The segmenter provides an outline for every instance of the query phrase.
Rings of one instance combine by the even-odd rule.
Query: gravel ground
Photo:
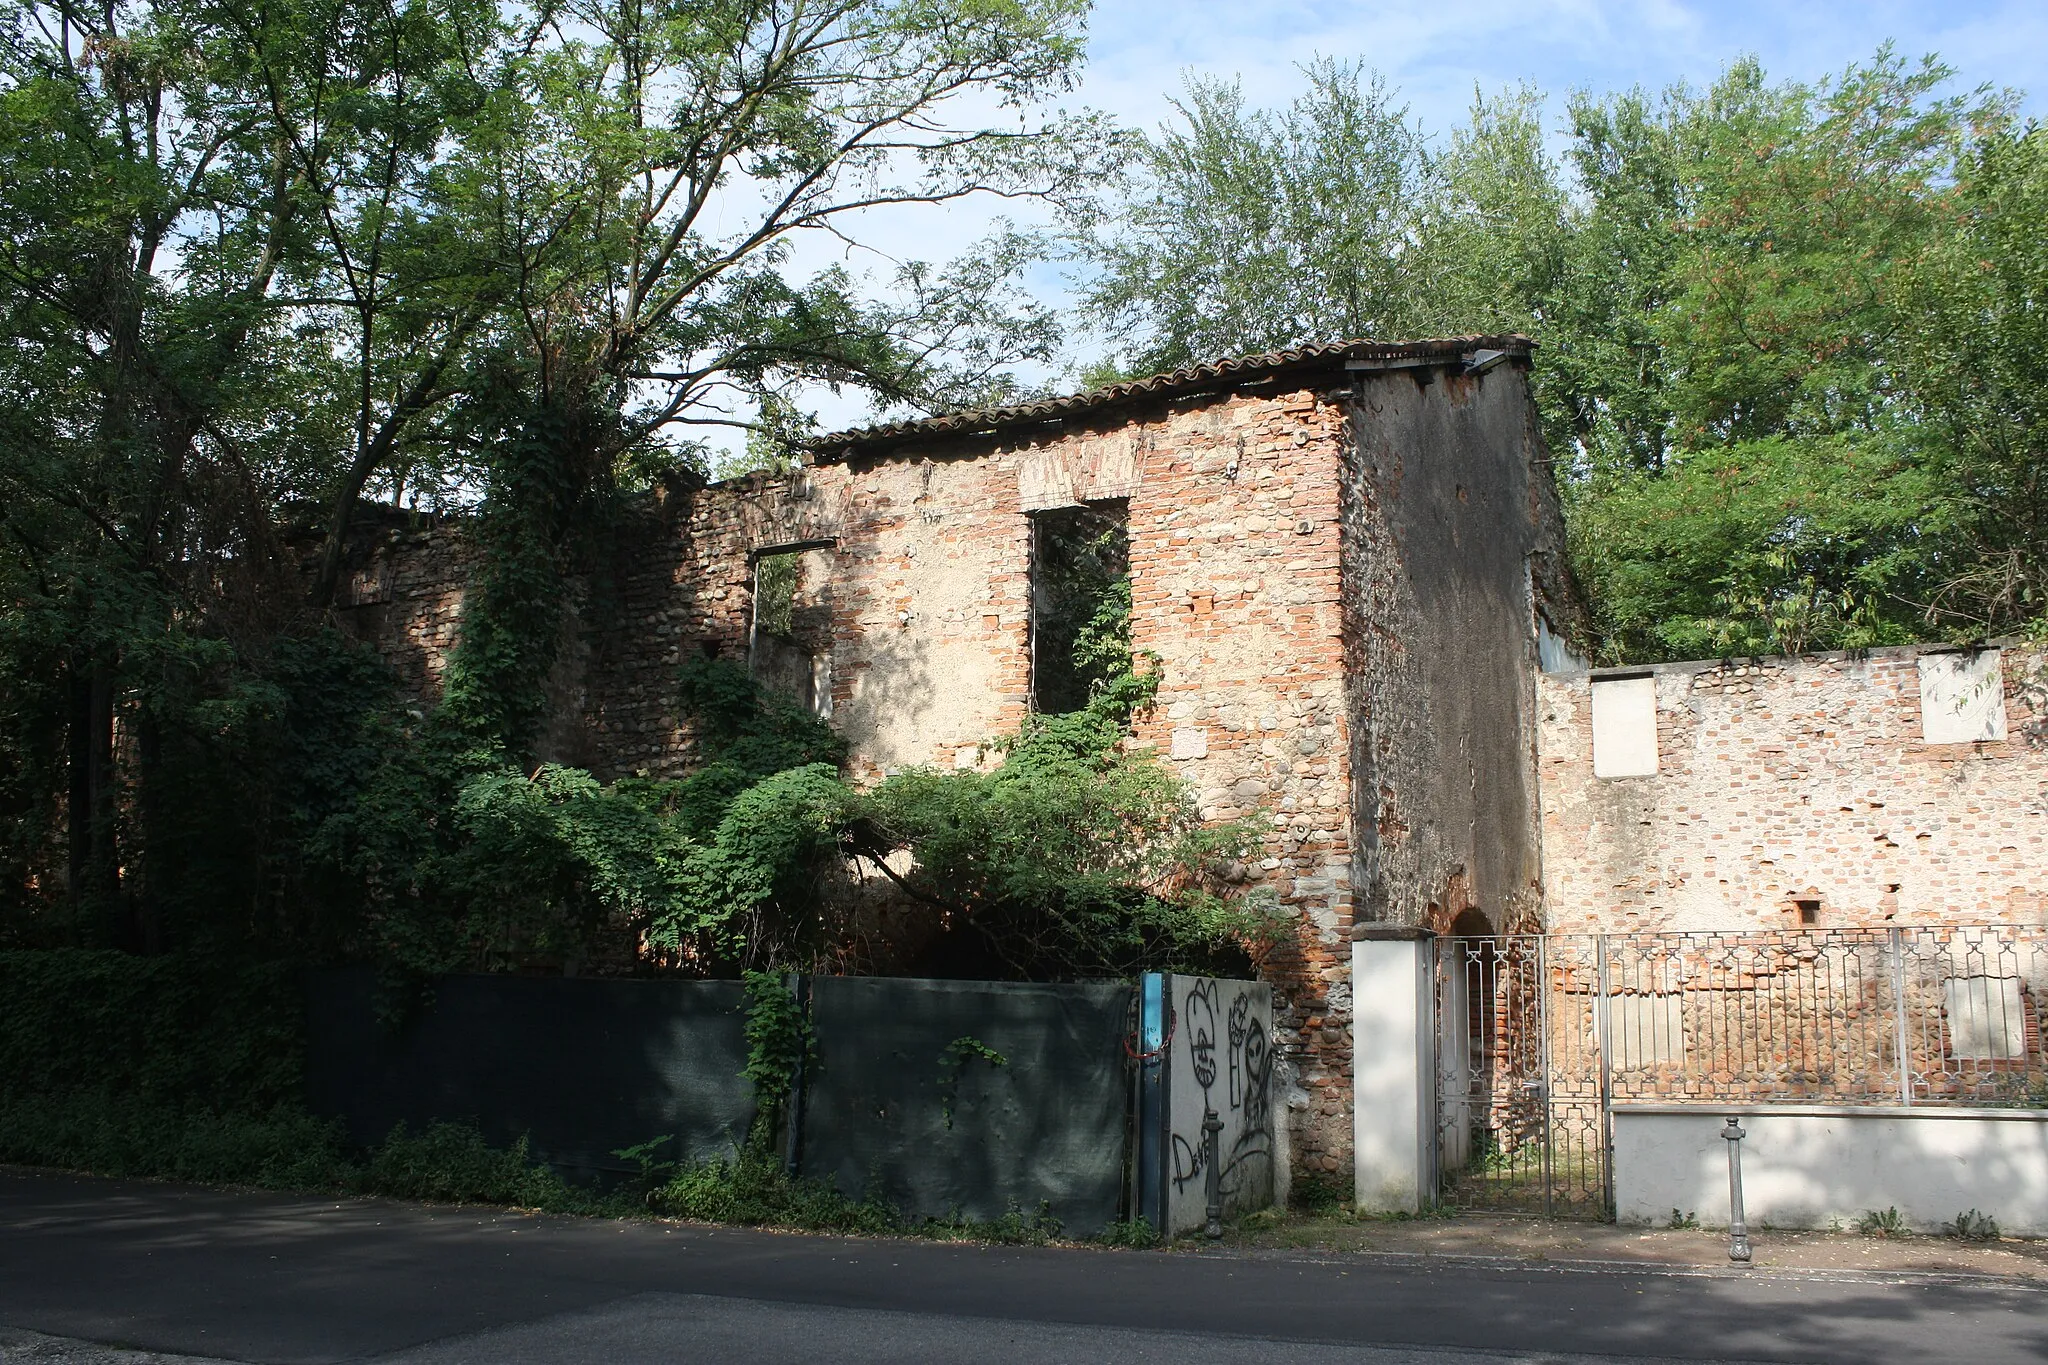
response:
[[[1699,1229],[1667,1230],[1573,1221],[1474,1215],[1407,1220],[1293,1213],[1255,1217],[1228,1234],[1218,1250],[1498,1258],[1532,1262],[1598,1262],[1676,1267],[1729,1268],[1726,1232]],[[2048,1282],[2048,1241],[2011,1239],[1979,1243],[1925,1235],[1878,1237],[1853,1233],[1756,1230],[1751,1233],[1754,1270],[1988,1275]]]

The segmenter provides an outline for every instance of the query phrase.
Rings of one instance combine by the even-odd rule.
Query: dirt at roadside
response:
[[[1226,1233],[1223,1248],[1251,1252],[1292,1251],[1501,1258],[1533,1262],[1601,1262],[1689,1268],[1730,1268],[1726,1233],[1712,1230],[1665,1230],[1584,1222],[1478,1215],[1403,1220],[1289,1212],[1258,1215]],[[1965,1242],[1926,1234],[1882,1237],[1848,1233],[1759,1230],[1751,1233],[1752,1268],[1760,1270],[1946,1273],[2028,1278],[2048,1285],[2048,1241],[2008,1239],[1991,1242]]]

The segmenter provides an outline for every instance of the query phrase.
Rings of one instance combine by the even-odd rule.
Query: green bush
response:
[[[880,1199],[850,1200],[828,1181],[789,1175],[777,1154],[762,1143],[748,1143],[727,1160],[685,1166],[648,1197],[649,1207],[665,1215],[723,1223],[778,1226],[805,1230],[888,1235],[908,1230],[899,1212]]]
[[[509,1149],[492,1148],[474,1129],[451,1123],[434,1123],[415,1136],[400,1123],[346,1182],[354,1192],[430,1202],[497,1204],[562,1212],[609,1212],[616,1202],[568,1185],[554,1170],[531,1157],[526,1137],[519,1138]]]
[[[71,1092],[96,1092],[175,1109],[250,1114],[266,1113],[297,1099],[303,1060],[301,998],[291,967],[279,964],[225,965],[181,955],[142,958],[107,950],[57,949],[0,953],[0,1105]]]
[[[87,1090],[15,1097],[0,1105],[0,1161],[81,1171],[105,1176],[159,1178],[218,1184],[242,1184],[289,1190],[342,1190],[350,1187],[356,1168],[346,1153],[339,1126],[285,1106],[267,1113],[219,1113],[179,1108]]]

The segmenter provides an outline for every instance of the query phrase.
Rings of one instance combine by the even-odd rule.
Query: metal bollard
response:
[[[1743,1197],[1740,1144],[1746,1134],[1739,1124],[1739,1116],[1730,1115],[1721,1134],[1727,1141],[1730,1195],[1729,1256],[1731,1262],[1746,1264],[1751,1262],[1752,1254],[1747,1231]]]
[[[1205,1235],[1211,1239],[1219,1239],[1223,1232],[1221,1221],[1222,1208],[1220,1184],[1220,1148],[1219,1137],[1223,1124],[1213,1110],[1207,1110],[1202,1125],[1206,1171],[1206,1189],[1207,1201]]]

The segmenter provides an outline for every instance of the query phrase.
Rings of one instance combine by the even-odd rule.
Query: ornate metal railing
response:
[[[1607,1207],[1608,1110],[1617,1100],[1867,1105],[2048,1106],[2048,1054],[2043,1045],[2043,1003],[2048,1000],[2048,930],[2021,926],[1905,926],[1880,928],[1718,933],[1516,936],[1441,940],[1436,951],[1439,1162],[1444,1195],[1463,1204],[1565,1211]]]

